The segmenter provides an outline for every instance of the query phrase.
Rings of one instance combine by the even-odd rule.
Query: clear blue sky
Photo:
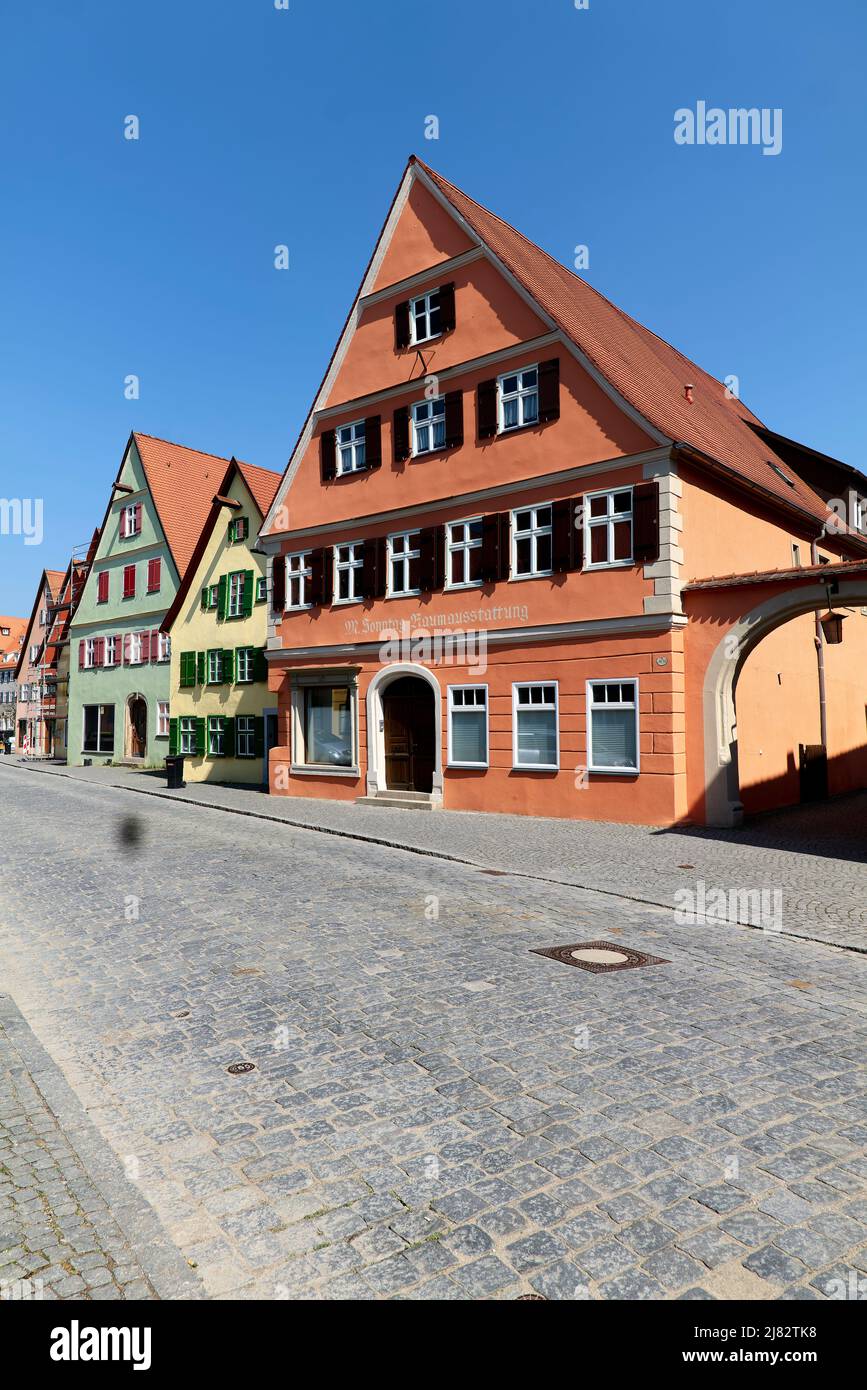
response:
[[[60,567],[100,521],[130,428],[282,470],[316,388],[409,153],[413,151],[567,263],[579,242],[590,247],[589,281],[719,377],[736,372],[744,400],[771,426],[861,467],[865,466],[864,65],[867,35],[864,0],[730,0],[717,4],[667,0],[592,0],[586,12],[563,0],[439,0],[429,6],[400,0],[290,0],[287,12],[267,0],[44,0],[6,7],[3,23],[0,141],[4,191],[0,236],[0,496],[45,497],[44,544],[0,535],[0,613],[28,614],[40,569]],[[783,153],[769,158],[757,147],[679,147],[673,142],[674,110],[704,99],[709,105],[783,108]],[[273,269],[273,247],[290,246],[291,270]],[[124,116],[141,118],[139,142],[123,139]],[[140,400],[124,399],[124,377],[140,376]],[[440,140],[424,140],[424,118],[439,116]]]

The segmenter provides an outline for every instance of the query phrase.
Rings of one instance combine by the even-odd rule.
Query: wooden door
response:
[[[393,682],[383,693],[386,786],[388,790],[431,791],[435,759],[435,708],[433,691],[425,681],[415,677],[403,677]]]
[[[131,702],[130,709],[131,743],[131,756],[136,757],[144,757],[146,751],[147,727],[147,708],[144,700],[137,698]]]

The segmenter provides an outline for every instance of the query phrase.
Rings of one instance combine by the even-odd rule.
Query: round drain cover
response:
[[[592,963],[608,965],[621,964],[629,960],[629,956],[625,953],[614,950],[587,947],[571,951],[572,958]]]
[[[256,1068],[253,1063],[245,1061],[245,1062],[230,1064],[227,1068],[228,1073],[234,1075],[245,1075]]]

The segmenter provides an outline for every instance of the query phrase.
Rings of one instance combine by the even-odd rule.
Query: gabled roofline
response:
[[[29,649],[29,639],[43,588],[47,583],[49,570],[43,569],[34,599],[30,615],[24,635],[24,641],[14,673],[14,678],[17,682],[23,663],[25,654]]]

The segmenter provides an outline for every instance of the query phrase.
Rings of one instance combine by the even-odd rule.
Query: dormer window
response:
[[[438,336],[442,333],[440,292],[438,288],[410,300],[410,317],[411,345],[419,344]]]

